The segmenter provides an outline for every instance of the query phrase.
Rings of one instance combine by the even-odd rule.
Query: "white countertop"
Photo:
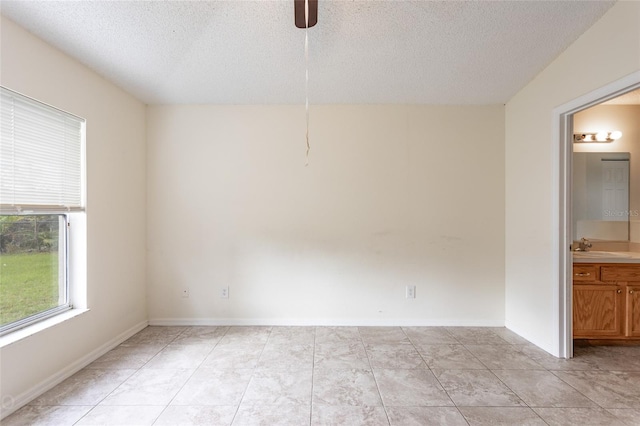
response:
[[[573,251],[573,263],[636,263],[640,264],[640,252],[618,252],[596,251],[588,251],[584,252],[578,251]]]

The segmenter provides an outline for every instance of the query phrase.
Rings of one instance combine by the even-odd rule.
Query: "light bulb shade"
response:
[[[614,140],[615,140],[619,139],[622,135],[622,132],[620,131],[614,131],[612,132],[611,132],[609,137]]]
[[[601,132],[575,133],[574,136],[574,143],[587,143],[592,142],[605,143],[609,143],[613,142],[618,139],[622,136],[622,132],[618,131],[599,131]]]

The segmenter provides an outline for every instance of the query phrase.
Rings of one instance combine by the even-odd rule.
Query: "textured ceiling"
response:
[[[309,30],[309,86],[311,103],[412,103],[435,104],[488,104],[505,103],[607,11],[615,3],[610,1],[340,1],[319,0],[318,24]],[[1,1],[0,5],[2,14],[85,64],[145,102],[151,104],[197,103],[232,104],[304,103],[304,31],[294,26],[293,1]]]

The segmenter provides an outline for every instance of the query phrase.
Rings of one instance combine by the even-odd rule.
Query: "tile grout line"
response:
[[[74,425],[79,423],[97,407],[118,389],[127,381],[141,370],[154,358],[173,342],[176,338],[182,334],[186,330],[186,326],[182,331],[175,336],[172,340],[167,343],[145,362],[139,367],[132,373],[110,392],[103,398],[95,404],[92,407],[88,412],[75,422]],[[148,344],[134,344],[130,346],[145,346]],[[164,408],[162,411],[154,421],[154,424],[160,416],[164,410]],[[126,341],[116,347],[116,348],[122,346]],[[87,367],[86,367],[79,371],[87,370]],[[144,330],[144,329],[137,333],[138,334]],[[121,369],[113,369],[116,370],[123,370]],[[149,327],[148,325],[145,329]]]
[[[431,368],[424,358],[422,354],[418,349],[413,343],[413,342],[409,337],[409,339],[423,361],[435,379],[447,396],[453,405],[453,406],[468,425],[471,426],[468,420],[460,410],[458,406],[448,392]],[[451,336],[457,343],[461,345],[466,349],[462,344],[454,335],[444,328],[443,328],[449,336]],[[471,355],[475,358],[475,357],[472,353]]]
[[[74,425],[79,423],[80,422],[88,415],[106,399],[118,389],[128,380],[137,373],[140,369],[133,369],[136,370],[132,373],[110,392],[106,395],[99,401],[95,404],[91,406],[92,408],[76,422],[75,421]]]
[[[555,373],[560,372],[560,373],[583,372],[588,372],[594,370],[557,370],[555,371],[549,370],[550,373],[567,385],[596,405],[599,409],[607,410],[607,409],[583,393],[570,383],[566,381]],[[611,370],[595,370],[598,371],[602,371],[607,373],[611,373]]]
[[[314,388],[315,366],[315,356],[317,337],[317,332],[318,326],[314,327],[313,344],[312,362],[311,379],[311,386],[310,403],[309,422],[309,426],[311,426],[313,421],[313,404]]]
[[[548,424],[521,396],[513,389],[509,386],[488,366],[480,360],[479,360],[482,364],[486,366],[488,370],[495,377],[527,407],[532,412],[543,422],[548,425]],[[548,371],[544,367],[534,360],[516,348],[513,344],[509,343],[509,346],[542,368],[542,370],[534,370],[537,371]],[[499,337],[497,333],[493,333]],[[520,371],[520,369],[516,369],[516,371]],[[470,352],[475,356],[470,350]]]
[[[385,402],[384,401],[376,375],[374,371],[374,368],[371,362],[370,356],[363,338],[360,332],[360,327],[358,327],[358,334],[363,345],[367,359],[369,363],[369,367],[376,386],[382,407],[385,413],[386,418],[389,426],[391,423]],[[405,335],[404,331],[400,328]]]
[[[534,407],[532,407],[514,390],[505,383],[493,370],[489,369],[487,370],[495,377],[511,392],[532,412],[541,420],[546,424],[548,425],[548,424],[534,409]],[[547,371],[545,370],[533,370],[536,371]],[[511,370],[514,371],[522,371],[520,370]]]
[[[171,403],[194,375],[198,368],[196,367],[175,394],[164,407],[160,413],[153,422],[152,425],[156,424],[158,420],[171,404]],[[190,327],[185,327],[185,329],[180,333],[160,351],[140,368],[140,370],[159,354],[178,338],[180,336],[187,331]],[[218,342],[216,343],[209,353],[216,347]],[[200,364],[200,365],[204,362],[204,358]],[[225,333],[226,336],[226,330]]]
[[[269,326],[269,334],[262,347],[260,354],[257,359],[255,365],[252,370],[251,377],[248,381],[240,398],[232,419],[231,420],[230,426],[234,423],[238,414],[244,398],[248,389],[252,382],[255,374],[258,369],[259,364],[265,349],[273,332],[273,326]]]
[[[488,371],[523,403],[528,408],[541,420],[546,424],[548,424],[535,410],[526,403],[520,395],[519,395],[498,377],[490,367],[473,353],[467,346],[468,345],[475,346],[482,345],[477,343],[472,344],[464,343],[455,337],[460,343],[478,362],[486,368],[479,371]],[[496,333],[492,331],[489,332],[506,342],[505,344],[493,345],[486,345],[489,346],[509,346],[517,351],[532,361],[543,369],[545,368],[517,349],[514,344],[511,343],[504,339]],[[508,370],[520,371],[522,369],[503,369]],[[512,406],[514,409],[522,406]],[[482,406],[486,408],[490,406]],[[467,418],[461,413],[465,419]],[[458,404],[453,403],[458,407]],[[504,407],[508,409],[508,406]]]
[[[171,399],[164,407],[158,416],[153,422],[152,424],[155,424],[166,410],[171,404],[171,403],[182,390],[193,376],[195,373],[202,365],[208,356],[212,353],[219,343],[229,331],[230,327],[225,327],[225,331],[223,335],[217,340],[211,349],[196,368],[194,369],[192,373],[187,379],[184,384],[180,387],[176,393]],[[145,363],[139,370],[141,370],[154,358],[165,349],[173,343],[184,333],[188,330],[194,328],[194,326],[187,326],[184,330],[175,337],[172,341],[167,344],[154,356]],[[191,346],[186,344],[182,346]],[[215,328],[223,328],[217,326]]]

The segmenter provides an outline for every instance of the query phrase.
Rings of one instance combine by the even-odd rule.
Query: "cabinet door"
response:
[[[626,298],[627,304],[626,316],[627,322],[626,335],[630,337],[640,337],[640,282],[627,285],[626,290]]]
[[[623,331],[624,299],[623,288],[615,285],[582,284],[573,286],[573,332],[575,338],[620,337],[624,335]]]

